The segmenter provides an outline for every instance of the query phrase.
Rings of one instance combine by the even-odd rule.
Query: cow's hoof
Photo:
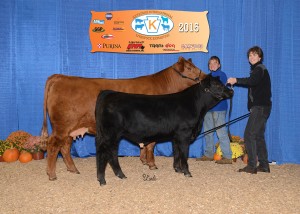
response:
[[[68,171],[75,174],[79,174],[81,173],[77,170],[69,170],[68,168],[67,172]]]
[[[143,160],[141,160],[141,161],[143,165],[147,165],[147,161]]]
[[[49,177],[50,182],[51,181],[53,181],[57,180],[57,177]]]
[[[152,170],[158,169],[156,166],[156,165],[152,166],[149,166],[149,169]]]
[[[53,175],[49,175],[51,174],[47,172],[47,176],[48,175],[50,181],[54,181],[57,180],[56,174],[54,173]]]

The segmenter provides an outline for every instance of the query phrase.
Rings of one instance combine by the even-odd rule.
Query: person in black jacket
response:
[[[270,173],[270,169],[268,159],[268,154],[264,135],[267,121],[271,112],[272,105],[271,98],[271,82],[269,74],[267,68],[262,64],[263,58],[263,52],[261,48],[256,45],[248,50],[247,54],[249,62],[251,66],[250,76],[243,78],[228,78],[227,83],[232,85],[236,84],[248,87],[248,110],[250,111],[250,115],[245,129],[244,136],[244,140],[246,151],[248,155],[248,161],[247,166],[237,171],[244,172],[254,174],[258,172],[263,172]],[[259,164],[257,168],[257,160]]]

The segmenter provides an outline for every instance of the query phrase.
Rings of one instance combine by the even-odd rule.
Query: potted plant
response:
[[[15,131],[11,133],[10,134],[7,138],[6,140],[10,142],[12,146],[12,147],[16,148],[20,151],[22,150],[23,144],[27,141],[30,136],[32,136],[32,135],[24,131],[20,130],[16,131]]]
[[[30,136],[27,140],[23,145],[23,149],[31,153],[32,153],[33,159],[36,160],[43,159],[44,157],[44,151],[42,151],[41,146],[41,140],[40,136]]]

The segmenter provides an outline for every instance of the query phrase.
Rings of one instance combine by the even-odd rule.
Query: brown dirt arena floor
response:
[[[193,177],[189,178],[175,172],[172,167],[174,157],[166,157],[156,156],[157,170],[151,170],[140,162],[139,157],[119,157],[121,167],[127,179],[120,179],[114,175],[110,166],[106,171],[107,186],[100,187],[96,177],[96,166],[95,157],[85,158],[74,158],[75,163],[81,174],[73,174],[67,171],[62,158],[57,158],[57,171],[58,181],[49,181],[46,172],[46,159],[33,161],[23,164],[18,161],[11,163],[0,162],[0,187],[1,191],[0,200],[0,214],[24,213],[37,214],[60,213],[71,214],[78,213],[82,214],[116,213],[120,214],[125,213],[149,214],[156,213],[239,213],[293,214],[300,213],[300,165],[295,164],[271,165],[271,173],[259,173],[255,175],[236,172],[246,165],[239,159],[231,165],[219,165],[213,162],[199,162],[192,158],[188,160],[190,170]]]

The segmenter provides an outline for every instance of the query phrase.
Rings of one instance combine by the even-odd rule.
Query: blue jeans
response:
[[[212,129],[226,123],[226,111],[214,111],[212,112],[207,112],[204,118],[203,126],[204,128],[204,132]],[[219,140],[220,146],[222,151],[222,155],[223,157],[228,159],[232,159],[232,152],[230,146],[230,141],[226,127],[227,126],[225,126],[221,128],[216,130],[217,136]],[[212,158],[215,152],[214,133],[216,132],[212,132],[210,133],[205,135],[205,139],[206,145],[204,155],[208,157]]]
[[[271,106],[255,106],[250,109],[251,113],[246,126],[244,136],[244,141],[246,149],[248,156],[248,166],[255,168],[257,165],[257,157],[261,166],[266,167],[269,165],[268,160],[268,154],[266,146],[265,137],[265,133],[266,123],[268,119],[271,112]]]

